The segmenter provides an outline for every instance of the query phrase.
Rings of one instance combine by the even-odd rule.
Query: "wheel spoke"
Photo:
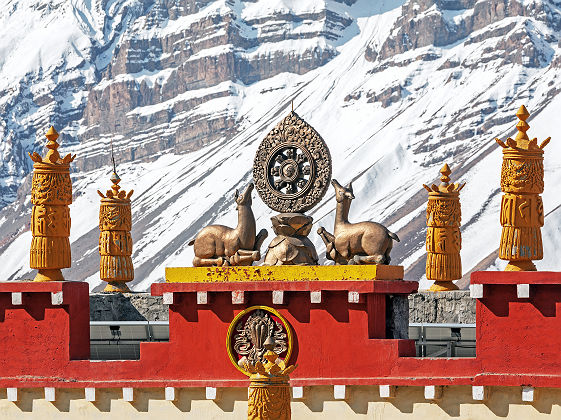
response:
[[[295,156],[295,152],[294,148],[287,148],[285,151],[285,152],[287,159],[293,159]]]
[[[294,193],[296,191],[295,187],[293,183],[287,183],[286,189],[287,191],[287,193]]]

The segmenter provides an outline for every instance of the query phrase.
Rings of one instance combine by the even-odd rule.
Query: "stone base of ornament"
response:
[[[37,274],[34,279],[35,282],[60,281],[64,281],[65,280],[62,273],[61,269],[39,269]]]
[[[506,265],[505,271],[537,271],[537,269],[534,263],[530,260],[525,260],[523,261],[510,261],[507,266]]]
[[[121,292],[123,293],[130,292],[130,290],[126,283],[127,282],[109,282],[106,286],[103,291],[106,292]]]
[[[429,291],[436,292],[448,291],[459,290],[458,286],[451,281],[435,281],[431,287],[430,287]]]

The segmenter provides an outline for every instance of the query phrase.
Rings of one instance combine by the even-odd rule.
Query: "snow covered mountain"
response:
[[[292,99],[297,113],[316,128],[332,151],[334,177],[343,183],[353,180],[355,194],[350,219],[381,221],[402,238],[392,252],[392,262],[405,265],[408,278],[429,285],[423,277],[426,193],[421,184],[434,182],[444,161],[453,169],[452,179],[468,182],[462,193],[464,286],[472,269],[499,269],[504,262],[498,260],[501,153],[493,138],[513,135],[517,108],[524,103],[530,111],[530,137],[554,137],[546,149],[544,260],[536,263],[539,269],[561,270],[561,261],[556,254],[561,247],[561,141],[554,130],[561,121],[561,0],[218,0],[14,0],[0,5],[0,148],[4,159],[0,171],[0,279],[31,278],[28,266],[31,162],[26,152],[43,150],[45,130],[52,124],[61,132],[61,150],[78,154],[73,171],[74,202],[71,206],[73,267],[64,271],[67,278],[88,281],[92,288],[99,287],[97,242],[99,198],[94,190],[109,187],[109,143],[114,142],[122,187],[133,190],[134,290],[146,290],[151,282],[163,280],[164,266],[190,265],[194,253],[187,243],[205,223],[236,224],[233,191],[251,181],[253,156],[262,138],[289,110]],[[331,190],[319,206],[309,212],[316,224],[331,228],[334,220],[334,196]],[[259,228],[270,228],[270,211],[255,195],[253,206]],[[323,242],[312,232],[319,254],[323,254]]]

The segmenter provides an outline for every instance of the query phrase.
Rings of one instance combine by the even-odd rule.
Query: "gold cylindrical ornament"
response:
[[[100,208],[99,224],[100,234],[99,242],[100,264],[100,278],[108,283],[104,290],[106,292],[126,292],[130,291],[126,283],[134,279],[134,269],[131,256],[133,246],[130,232],[132,228],[131,197],[133,189],[128,194],[118,186],[120,179],[114,170],[111,179],[113,184],[111,190],[107,190],[105,195],[98,190],[98,194],[102,197]]]
[[[541,228],[544,223],[544,212],[542,199],[539,194],[543,193],[544,183],[543,148],[550,142],[549,137],[538,146],[536,138],[530,140],[526,133],[530,126],[525,122],[530,115],[525,107],[521,106],[516,115],[519,119],[517,126],[518,133],[515,139],[508,138],[506,144],[497,138],[496,142],[503,148],[503,161],[501,171],[501,189],[504,194],[501,203],[500,221],[502,229],[499,251],[499,258],[509,261],[504,271],[535,271],[536,268],[532,260],[539,260],[543,258],[543,247],[541,233]]]
[[[458,288],[452,281],[462,278],[462,269],[460,252],[461,248],[461,234],[460,230],[461,212],[459,193],[465,184],[449,184],[451,171],[446,163],[440,171],[441,175],[441,182],[438,186],[434,184],[430,187],[423,185],[429,193],[426,217],[427,228],[426,241],[427,258],[426,263],[426,279],[435,281],[429,290],[434,291],[440,291],[457,290]]]
[[[76,156],[67,155],[62,159],[59,154],[57,140],[59,136],[55,129],[51,127],[46,134],[48,141],[46,146],[49,150],[44,158],[37,153],[29,154],[34,163],[34,169],[32,181],[31,201],[33,205],[30,229],[33,237],[30,249],[30,268],[39,270],[34,281],[60,281],[64,280],[61,269],[71,267],[71,252],[69,239],[71,222],[70,217],[69,206],[72,202],[72,186],[68,168]]]
[[[249,389],[248,404],[248,420],[290,420],[291,416],[290,400],[291,400],[288,376],[285,381],[271,381],[267,378],[252,377]]]
[[[291,418],[289,374],[295,369],[295,365],[287,366],[271,348],[275,345],[270,345],[267,340],[264,347],[268,349],[263,356],[264,362],[250,363],[244,358],[240,359],[240,363],[243,367],[243,369],[251,373],[248,400],[248,420],[290,420]]]

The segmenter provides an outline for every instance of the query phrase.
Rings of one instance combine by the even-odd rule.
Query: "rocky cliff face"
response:
[[[117,142],[121,159],[128,160],[150,157],[169,149],[179,152],[195,150],[220,138],[234,135],[238,128],[236,110],[211,106],[203,115],[195,111],[208,103],[221,103],[220,98],[237,96],[236,84],[249,85],[285,72],[303,74],[323,65],[337,54],[335,47],[353,21],[350,17],[338,13],[341,9],[337,2],[308,10],[283,8],[264,13],[262,7],[267,3],[241,2],[237,1],[223,2],[168,1],[156,3],[127,30],[108,67],[103,79],[89,94],[79,137],[82,143],[93,143],[89,152],[81,161],[82,169],[93,169],[107,160],[105,144],[98,143],[99,138],[123,139]]]
[[[67,145],[75,145],[84,152],[77,163],[80,169],[93,169],[107,162],[109,142],[114,139],[118,157],[122,161],[153,157],[167,150],[182,152],[193,150],[236,131],[236,111],[219,107],[221,97],[237,96],[236,83],[249,84],[286,72],[302,74],[323,65],[337,54],[336,47],[354,21],[344,13],[346,7],[354,2],[314,2],[311,8],[291,8],[282,4],[271,7],[265,2],[174,0],[63,1],[20,0],[0,8],[0,20],[3,24],[3,54],[0,111],[2,118],[0,134],[4,140],[2,150],[7,157],[0,175],[1,207],[13,201],[22,178],[32,170],[25,152],[42,147],[42,133],[46,124],[54,124],[64,136]],[[202,114],[193,110],[208,103],[208,111]]]
[[[543,45],[544,35],[534,24],[540,22],[546,27],[558,32],[561,27],[561,17],[557,4],[548,2],[496,0],[440,0],[409,1],[403,6],[401,15],[393,26],[391,35],[385,40],[378,52],[376,46],[368,48],[366,57],[372,60],[378,58],[387,59],[411,50],[432,45],[438,47],[447,46],[469,37],[469,43],[478,42],[491,38],[508,36],[502,40],[500,51],[512,53],[518,46],[523,47],[515,54],[508,54],[503,57],[505,63],[517,63],[536,67],[546,62],[548,57],[543,56]],[[511,34],[516,17],[530,17],[533,19]],[[552,42],[552,38],[546,36],[545,42]],[[472,33],[480,31],[472,37]],[[489,48],[485,53],[492,52]]]
[[[251,161],[261,139],[286,114],[293,99],[297,112],[320,132],[330,147],[334,162],[334,177],[343,182],[354,181],[356,199],[351,208],[351,221],[369,219],[385,223],[403,239],[392,251],[392,262],[406,265],[409,278],[424,280],[424,208],[427,196],[420,184],[434,182],[444,161],[452,167],[454,178],[469,182],[462,192],[464,284],[470,270],[500,266],[495,255],[500,232],[498,223],[500,154],[492,139],[513,134],[516,109],[524,102],[532,112],[530,135],[541,138],[556,134],[553,123],[561,108],[561,43],[561,0],[353,0],[253,0],[196,1],[192,0],[49,0],[18,0],[0,8],[0,150],[5,157],[0,173],[0,259],[0,276],[8,280],[28,276],[30,162],[25,153],[43,148],[43,134],[51,123],[61,132],[62,148],[78,155],[73,173],[75,201],[71,208],[73,265],[66,275],[97,287],[97,189],[107,188],[110,143],[114,145],[123,186],[137,191],[133,197],[136,285],[139,290],[161,279],[166,265],[190,265],[193,250],[186,244],[203,225],[213,222],[236,224],[230,194],[251,180]],[[546,187],[545,268],[561,269],[546,247],[561,246],[555,220],[561,220],[561,200],[549,188],[561,180],[558,172],[560,145],[554,138],[546,151]],[[330,229],[333,222],[333,191],[310,213],[318,224]],[[256,198],[253,206],[260,227],[269,227],[271,212]],[[322,240],[313,238],[321,255]]]

